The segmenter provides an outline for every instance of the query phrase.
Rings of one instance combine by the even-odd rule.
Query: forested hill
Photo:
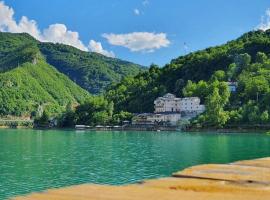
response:
[[[100,54],[95,53],[85,52],[70,46],[61,44],[43,43],[39,42],[29,35],[24,33],[20,34],[6,33],[0,33],[0,70],[5,71],[15,67],[31,58],[29,55],[33,55],[31,52],[39,50],[47,63],[55,67],[59,71],[63,73],[83,88],[94,94],[99,94],[110,84],[114,82],[119,82],[124,76],[133,76],[141,72],[146,70],[146,68],[139,65],[118,59],[106,57]]]
[[[52,66],[46,63],[44,57],[39,50],[38,46],[38,42],[28,35],[26,34],[20,34],[0,33],[0,117],[9,115],[23,117],[35,116],[38,114],[38,110],[41,111],[45,110],[50,114],[58,114],[64,111],[67,105],[76,105],[83,102],[90,97],[89,93],[77,85],[66,76],[58,71]]]
[[[82,51],[73,47],[61,44],[44,43],[40,43],[39,47],[43,55],[45,55],[47,62],[57,68],[61,72],[68,76],[75,82],[83,88],[87,90],[93,94],[98,94],[102,92],[109,85],[114,82],[119,82],[124,77],[129,76],[133,76],[141,72],[146,70],[146,68],[136,64],[118,59],[114,58],[107,57],[97,53],[92,52],[92,53]]]
[[[225,75],[224,78],[226,82],[229,78],[228,73],[232,70],[233,66],[239,71],[233,78],[241,84],[240,79],[244,82],[239,88],[245,91],[248,81],[244,80],[244,76],[240,76],[241,72],[246,72],[242,70],[253,64],[256,64],[257,53],[262,52],[269,57],[270,51],[270,30],[266,31],[253,31],[245,34],[239,38],[223,45],[209,48],[176,58],[162,68],[152,65],[148,71],[131,78],[126,78],[120,83],[112,85],[106,94],[108,99],[113,101],[115,105],[115,109],[118,111],[122,110],[135,113],[142,112],[149,112],[153,111],[153,102],[155,98],[168,92],[174,93],[178,96],[184,96],[183,89],[187,84],[188,80],[195,82],[202,80],[205,81],[209,81],[216,71],[222,70]],[[246,77],[252,78],[252,75],[260,72],[249,72],[250,77],[246,74]],[[257,89],[254,89],[251,96],[255,94]],[[245,95],[243,91],[237,95]],[[239,96],[238,100],[241,101],[241,97]],[[253,68],[259,71],[259,68]],[[263,76],[268,73],[266,71]],[[268,85],[269,88],[269,83],[265,81]]]

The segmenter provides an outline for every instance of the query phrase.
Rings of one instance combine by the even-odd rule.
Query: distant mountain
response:
[[[0,33],[0,115],[28,116],[36,111],[41,106],[45,108],[50,113],[58,113],[65,110],[65,108],[69,103],[76,104],[81,103],[91,95],[86,90],[93,94],[99,93],[112,82],[117,82],[127,75],[134,75],[146,69],[141,66],[117,59],[112,58],[108,58],[102,55],[95,53],[84,52],[70,46],[58,44],[44,43],[39,42],[29,35],[25,33],[20,34],[8,33]]]
[[[119,82],[124,77],[129,76],[133,76],[141,72],[146,70],[146,68],[142,66],[129,62],[114,58],[107,57],[97,53],[91,52],[85,52],[68,45],[39,42],[29,35],[25,33],[20,34],[6,33],[0,33],[0,70],[4,71],[8,69],[16,67],[18,64],[23,63],[29,59],[27,55],[33,51],[39,50],[48,64],[54,66],[59,71],[63,73],[83,88],[94,94],[99,94],[111,83]]]
[[[112,83],[119,82],[124,77],[129,76],[133,76],[141,72],[146,70],[146,68],[139,65],[118,59],[114,58],[106,57],[100,54],[96,53],[91,53],[82,51],[73,47],[61,44],[43,43],[39,43],[39,48],[49,64],[53,66],[63,73],[70,77],[71,79],[83,88],[89,91],[90,93],[95,94],[101,93],[106,87]]]

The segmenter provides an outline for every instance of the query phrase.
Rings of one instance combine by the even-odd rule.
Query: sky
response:
[[[0,1],[0,31],[7,32],[26,32],[30,34],[40,41],[47,42],[62,43],[74,46],[85,51],[92,51],[100,53],[107,56],[119,58],[143,65],[148,66],[152,63],[162,66],[181,55],[212,46],[223,44],[240,36],[244,33],[252,30],[259,29],[265,30],[270,28],[270,0],[8,0]]]

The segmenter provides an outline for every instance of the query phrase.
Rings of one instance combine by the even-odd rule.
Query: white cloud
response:
[[[269,29],[270,29],[270,8],[268,9],[267,9],[264,16],[262,16],[261,21],[262,22],[258,25],[257,29],[265,31]]]
[[[19,22],[17,25],[17,23],[14,19],[13,17],[14,15],[14,10],[11,8],[5,5],[3,1],[1,1],[0,4],[0,31],[5,32],[20,33],[24,32],[28,33],[32,35],[36,38],[39,39],[40,33],[37,27],[37,23],[33,20],[29,20],[27,17],[23,16]]]
[[[134,14],[136,15],[140,15],[140,9],[139,11],[136,7],[136,9],[134,9]]]
[[[79,33],[68,30],[66,26],[63,24],[55,24],[51,25],[46,29],[43,32],[42,37],[41,35],[42,41],[57,43],[61,43],[73,46],[84,51],[85,51],[89,50],[87,49],[79,38]]]
[[[101,43],[99,42],[93,41],[95,40],[90,40],[89,45],[88,47],[90,51],[102,54],[108,57],[115,57],[115,54],[111,51],[104,50]]]
[[[90,51],[88,50],[95,51],[92,49],[88,49],[79,38],[79,33],[74,31],[69,31],[65,24],[53,24],[43,31],[39,30],[36,20],[29,20],[26,16],[22,16],[18,24],[14,18],[14,10],[8,6],[2,1],[0,1],[0,31],[5,32],[18,33],[22,33],[24,32],[30,34],[38,40],[45,42],[61,43],[73,46],[81,50],[86,51]],[[99,48],[99,53],[106,55],[112,55],[114,54],[103,49],[101,52]],[[102,48],[101,44],[100,45]]]
[[[163,47],[165,47],[169,46],[170,42],[167,38],[167,35],[164,33],[160,33],[140,32],[132,32],[134,33],[122,34],[112,34],[114,33],[107,34],[103,34],[102,36],[107,39],[110,44],[112,45],[121,46],[125,47],[134,52],[140,52],[138,51],[145,52],[152,52]]]

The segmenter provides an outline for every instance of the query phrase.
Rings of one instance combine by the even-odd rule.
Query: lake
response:
[[[0,129],[0,199],[4,199],[11,196],[52,188],[87,183],[112,184],[124,184],[136,182],[145,179],[169,176],[174,172],[178,171],[190,166],[206,163],[226,163],[238,160],[251,159],[270,156],[270,136],[259,134],[232,134],[198,133],[164,132],[100,132],[49,130],[45,131],[35,130],[26,130]]]

